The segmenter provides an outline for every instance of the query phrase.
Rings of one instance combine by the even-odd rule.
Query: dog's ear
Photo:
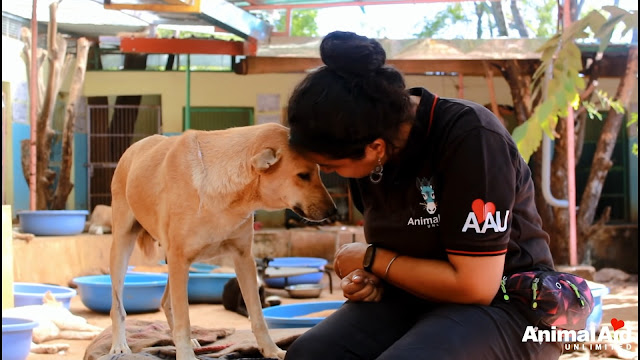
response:
[[[254,168],[259,171],[264,171],[268,169],[279,161],[280,157],[281,157],[280,152],[272,148],[266,148],[255,154],[251,160]]]

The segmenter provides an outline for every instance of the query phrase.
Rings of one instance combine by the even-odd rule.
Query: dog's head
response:
[[[258,173],[258,185],[265,210],[271,210],[287,208],[291,209],[304,218],[315,221],[319,221],[330,217],[337,212],[335,204],[321,180],[318,165],[306,159],[299,154],[291,150],[288,144],[288,131],[286,127],[274,124],[270,124],[262,133],[264,140],[254,153],[251,159],[252,169]]]

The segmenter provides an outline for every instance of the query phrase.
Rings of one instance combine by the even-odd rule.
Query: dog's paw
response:
[[[129,348],[128,344],[124,343],[120,343],[122,344],[113,344],[109,352],[111,354],[128,354],[132,353],[131,349]]]

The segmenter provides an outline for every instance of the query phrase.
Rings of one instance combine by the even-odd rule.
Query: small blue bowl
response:
[[[292,267],[297,268],[302,267],[317,268],[319,271],[315,273],[285,277],[271,278],[266,278],[264,279],[266,286],[274,288],[283,288],[288,285],[309,284],[317,284],[322,280],[324,267],[328,262],[325,258],[304,257],[283,257],[279,258],[274,258],[267,266],[277,268],[283,268]]]
[[[123,298],[124,308],[127,313],[141,313],[158,311],[161,306],[161,301],[167,282],[168,278],[167,274],[155,273],[144,273],[132,274],[130,273],[125,275]],[[112,302],[112,288],[110,275],[95,275],[93,276],[86,276],[73,279],[78,288],[78,292],[84,305],[88,308],[96,312],[103,313],[110,313]]]
[[[610,292],[609,288],[604,285],[596,283],[588,282],[594,301],[593,310],[587,319],[586,326],[587,331],[592,328],[599,330],[602,319],[603,314],[602,301],[602,297]]]
[[[195,273],[193,272],[189,274],[188,287],[188,299],[190,303],[221,303],[224,287],[229,280],[235,278],[237,274],[231,273]]]
[[[312,327],[326,318],[324,317],[305,317],[305,315],[321,311],[338,309],[346,301],[325,301],[321,302],[310,302],[293,304],[281,305],[264,308],[263,313],[268,327],[272,329],[279,328],[291,328]]]
[[[208,273],[220,267],[218,265],[214,265],[203,263],[192,263],[189,270],[192,273]]]
[[[2,360],[26,360],[29,354],[31,345],[33,329],[39,324],[33,320],[9,317],[2,317]]]
[[[47,291],[50,291],[54,298],[58,301],[62,303],[65,308],[69,309],[71,299],[78,294],[74,289],[62,286],[34,283],[26,283],[16,282],[14,285],[14,307],[33,305],[42,305],[44,296]]]
[[[188,299],[189,303],[222,303],[222,295],[224,287],[229,280],[237,276],[233,273],[213,273],[211,272],[220,266],[203,263],[192,263],[189,270],[188,291]],[[152,273],[139,272],[133,271],[135,267],[129,266],[128,274],[154,274]],[[161,261],[160,264],[165,265],[166,261]]]
[[[34,211],[21,211],[17,212],[22,232],[29,233],[39,236],[55,236],[74,235],[82,233],[84,230],[86,219],[89,214],[89,210],[38,210]]]

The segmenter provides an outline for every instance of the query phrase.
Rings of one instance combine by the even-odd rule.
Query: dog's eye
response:
[[[300,173],[296,175],[301,179],[305,181],[310,181],[311,176],[310,175],[309,173]]]

